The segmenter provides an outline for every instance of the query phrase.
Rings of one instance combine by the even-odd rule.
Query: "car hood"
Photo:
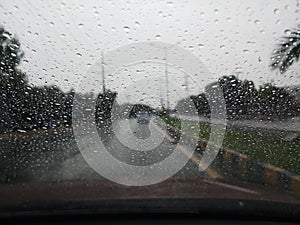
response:
[[[286,203],[300,205],[300,198],[299,194],[275,191],[270,188],[258,187],[256,186],[231,184],[219,181],[207,179],[170,179],[161,183],[148,186],[136,187],[119,185],[109,181],[103,180],[99,181],[95,180],[53,182],[14,184],[0,186],[0,212],[12,211],[16,208],[21,209],[23,205],[29,209],[31,205],[39,205],[41,202],[44,207],[53,203],[58,204],[82,202],[91,202],[131,200],[171,199],[193,200],[191,199],[206,200],[216,199],[225,200],[236,200],[240,201],[244,200]]]

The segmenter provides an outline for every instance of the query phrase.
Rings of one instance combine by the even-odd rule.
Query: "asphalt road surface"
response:
[[[1,182],[4,183],[14,179],[19,183],[36,184],[42,182],[51,183],[72,181],[73,182],[101,182],[105,183],[109,182],[90,167],[83,157],[78,148],[71,129],[63,127],[52,130],[36,133],[29,132],[15,136],[7,135],[0,136],[1,169],[2,177],[9,175],[8,181],[2,178]],[[258,195],[261,188],[255,184],[251,184],[236,180],[230,176],[218,173],[218,168],[215,168],[214,163],[204,171],[200,171],[198,166],[200,161],[201,155],[196,150],[193,155],[194,148],[187,144],[183,145],[174,143],[172,138],[153,120],[150,124],[139,124],[135,119],[127,121],[123,120],[117,121],[114,125],[113,129],[99,130],[99,137],[111,155],[123,162],[130,165],[145,166],[159,162],[169,156],[177,146],[184,155],[190,158],[184,167],[177,173],[169,179],[176,183],[176,186],[183,184],[190,187],[199,188],[198,183],[202,185],[209,185],[213,188],[218,188],[217,193],[221,194],[220,190],[231,190],[232,194],[236,191],[254,195]],[[110,181],[109,189],[120,186]]]
[[[172,138],[163,131],[153,120],[151,128],[149,124],[139,124],[134,118],[128,121],[123,120],[117,121],[113,128],[110,132],[103,132],[99,131],[99,137],[109,153],[120,161],[130,165],[143,166],[151,165],[155,163],[159,162],[169,156],[174,150],[176,146]],[[82,156],[78,150],[77,154],[73,155],[62,162],[54,166],[41,176],[35,178],[44,181],[73,180],[100,179],[104,179],[90,167]],[[219,174],[212,169],[208,169],[206,172],[200,171],[198,165],[199,159],[195,153],[188,162],[173,178],[187,179],[196,178],[206,178],[213,179],[218,178]],[[185,156],[189,158],[194,149],[188,146],[179,146]],[[74,146],[69,143],[65,143],[69,147]]]

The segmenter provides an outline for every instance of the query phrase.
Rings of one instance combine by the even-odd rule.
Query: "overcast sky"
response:
[[[222,75],[238,73],[240,78],[254,81],[257,86],[271,81],[280,86],[285,85],[294,85],[300,83],[300,63],[296,63],[284,76],[268,68],[272,51],[279,37],[283,36],[286,30],[295,27],[299,24],[300,9],[297,5],[297,0],[256,0],[246,1],[242,0],[186,1],[151,1],[147,0],[143,1],[40,1],[36,0],[26,1],[8,0],[0,2],[0,21],[7,30],[17,35],[21,42],[26,57],[21,67],[28,75],[30,82],[36,85],[55,84],[65,90],[76,87],[88,70],[101,56],[101,52],[105,53],[124,45],[141,41],[159,41],[174,44],[180,42],[178,45],[196,55],[208,68],[215,78]],[[123,81],[127,79],[128,71],[117,77],[107,84],[109,88],[117,90]],[[211,81],[211,77],[204,77],[199,81],[203,87]],[[151,67],[145,68],[141,65],[130,70],[134,71],[147,70],[151,73]],[[182,78],[180,82],[184,82],[184,74],[174,72],[171,68],[169,72],[178,77]],[[156,75],[163,77],[163,69],[156,65]],[[142,77],[145,73],[137,73]]]

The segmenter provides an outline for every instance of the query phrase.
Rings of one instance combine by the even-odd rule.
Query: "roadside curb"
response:
[[[257,162],[253,160],[247,156],[238,152],[228,149],[220,148],[219,152],[216,159],[220,172],[227,173],[233,176],[248,182],[262,184],[265,186],[270,186],[283,190],[300,193],[300,175],[295,174],[283,169],[270,164]],[[178,141],[181,135],[190,136],[186,134],[181,134],[180,130],[169,125],[168,124],[167,130],[172,138]],[[198,145],[197,150],[204,151],[208,142],[202,139],[198,139]],[[196,137],[190,137],[188,138],[196,139]]]

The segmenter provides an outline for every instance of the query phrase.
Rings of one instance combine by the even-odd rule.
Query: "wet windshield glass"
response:
[[[0,206],[22,202],[125,198],[227,198],[271,199],[281,201],[300,202],[300,65],[299,61],[300,49],[300,1],[221,1],[177,1],[25,1],[6,1],[0,3],[0,191]],[[21,190],[24,194],[20,196],[15,194]]]

